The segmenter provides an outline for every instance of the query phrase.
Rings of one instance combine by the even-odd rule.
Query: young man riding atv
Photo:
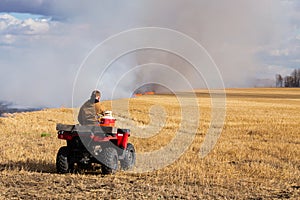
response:
[[[104,112],[104,108],[100,103],[101,93],[97,90],[92,92],[90,99],[85,102],[80,109],[78,117],[79,125],[57,124],[56,128],[58,132],[58,138],[61,139],[66,140],[67,145],[60,148],[57,154],[56,161],[57,173],[64,173],[73,172],[80,169],[90,169],[95,165],[100,164],[102,173],[107,174],[114,173],[119,167],[119,162],[122,169],[127,170],[133,167],[135,163],[135,151],[134,146],[130,143],[128,143],[128,138],[130,135],[130,130],[128,129],[119,128],[115,127],[115,119],[111,115],[111,111]],[[105,116],[100,117],[98,116],[105,113]]]
[[[101,94],[100,91],[96,90],[94,90],[91,95],[90,99],[87,100],[81,107],[79,111],[78,118],[78,120],[81,126],[82,125],[88,126],[91,125],[96,125],[98,124],[97,117],[95,116],[104,115],[105,110],[104,106],[100,103]]]

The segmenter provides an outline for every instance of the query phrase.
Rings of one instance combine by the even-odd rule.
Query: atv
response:
[[[66,140],[67,145],[60,148],[57,154],[56,161],[56,168],[58,173],[70,173],[85,169],[83,170],[93,169],[94,164],[100,166],[102,174],[110,174],[114,173],[119,169],[119,160],[120,162],[121,169],[126,170],[133,168],[136,158],[134,146],[130,143],[128,143],[128,138],[130,135],[130,130],[117,128],[113,126],[107,126],[105,119],[101,119],[99,126],[89,126],[73,125],[57,124],[56,129],[58,132],[58,138],[61,139]]]

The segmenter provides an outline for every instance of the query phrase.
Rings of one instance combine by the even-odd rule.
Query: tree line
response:
[[[290,73],[292,74],[284,77],[283,78],[280,74],[276,74],[276,87],[300,87],[300,68],[298,69],[294,69],[292,73]]]

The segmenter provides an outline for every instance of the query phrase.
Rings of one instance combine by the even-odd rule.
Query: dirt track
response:
[[[197,92],[200,111],[200,125],[192,144],[185,153],[171,165],[165,168],[147,173],[126,173],[121,171],[114,175],[104,176],[98,173],[74,174],[58,175],[55,171],[55,158],[58,148],[65,143],[56,138],[55,123],[74,123],[72,109],[49,109],[36,112],[15,114],[5,118],[0,118],[0,199],[126,199],[226,199],[298,199],[300,195],[300,128],[300,89],[236,89],[227,91],[227,112],[223,132],[216,146],[208,156],[202,159],[198,156],[200,147],[210,123],[210,99],[205,90]],[[165,125],[158,134],[148,139],[138,138],[138,133],[133,131],[130,141],[135,145],[138,152],[145,152],[154,150],[164,146],[173,138],[180,122],[180,106],[175,97],[168,95],[152,95],[138,97],[129,101],[129,116],[125,116],[120,112],[115,112],[120,126],[125,126],[134,121],[141,126],[146,126],[150,121],[149,108],[153,105],[159,105],[164,108],[167,117]],[[127,104],[127,100],[118,100],[118,104]],[[40,137],[44,133],[51,133],[50,137]],[[110,108],[111,102],[105,102],[106,107]]]

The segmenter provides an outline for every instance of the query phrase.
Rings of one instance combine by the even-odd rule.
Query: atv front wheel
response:
[[[102,161],[101,169],[103,174],[111,174],[116,172],[118,168],[118,154],[116,149],[112,147],[105,147],[102,153],[102,157],[101,161]]]
[[[134,146],[130,143],[128,143],[127,146],[125,155],[124,159],[120,161],[121,165],[121,167],[123,170],[127,170],[132,168],[133,167],[135,163],[136,157]]]
[[[56,161],[56,165],[57,173],[63,174],[66,173],[71,172],[72,168],[71,164],[69,162],[68,158],[69,152],[68,147],[64,146],[60,148],[57,154]]]

